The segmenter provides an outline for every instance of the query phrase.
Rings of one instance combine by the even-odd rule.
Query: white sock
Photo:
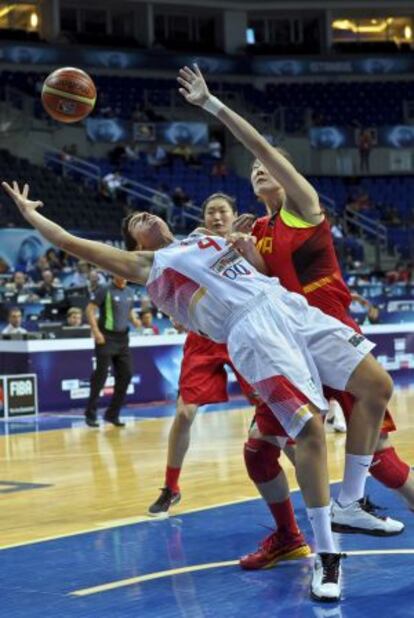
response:
[[[326,507],[307,508],[307,513],[313,530],[315,541],[315,553],[337,553],[337,551],[333,537],[331,527],[330,506],[324,506]]]
[[[338,501],[342,506],[346,506],[360,499],[364,496],[366,479],[373,457],[372,455],[358,455],[346,454],[344,476],[340,492],[338,497]]]

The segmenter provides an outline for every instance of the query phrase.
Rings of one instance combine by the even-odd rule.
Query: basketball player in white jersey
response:
[[[336,549],[331,530],[325,436],[320,413],[326,411],[327,403],[322,394],[322,383],[352,393],[358,402],[359,412],[365,420],[364,451],[372,454],[378,437],[385,410],[392,393],[392,380],[370,353],[374,345],[355,331],[307,304],[303,297],[285,290],[276,279],[263,276],[223,238],[196,233],[181,241],[176,240],[165,222],[150,213],[137,213],[129,219],[128,233],[135,241],[138,251],[128,252],[97,242],[76,237],[41,215],[37,210],[43,202],[28,200],[29,187],[26,183],[21,191],[16,181],[11,186],[3,181],[2,186],[19,208],[24,218],[52,243],[71,254],[95,264],[114,274],[147,286],[150,297],[157,307],[193,332],[198,332],[219,343],[227,343],[229,354],[234,366],[267,404],[280,423],[286,435],[296,439],[296,472],[314,534],[316,555],[311,585],[311,596],[317,600],[338,601],[341,593],[340,574],[341,555]],[[367,467],[361,467],[361,476],[367,475]],[[262,259],[258,252],[250,261]]]

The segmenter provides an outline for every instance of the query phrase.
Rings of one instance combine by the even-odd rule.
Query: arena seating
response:
[[[249,108],[266,113],[270,113],[281,107],[285,109],[286,132],[297,132],[304,128],[304,113],[309,108],[322,118],[324,124],[349,125],[356,121],[365,126],[378,126],[390,124],[400,124],[403,120],[403,110],[404,100],[414,100],[414,81],[342,82],[328,83],[324,82],[302,83],[268,83],[264,90],[259,90],[248,83],[210,82],[212,92],[226,91],[241,95],[242,99]],[[172,103],[172,93],[176,91],[176,83],[174,79],[153,79],[134,77],[98,75],[94,78],[99,92],[106,92],[105,98],[98,99],[96,115],[103,106],[109,105],[118,117],[130,119],[137,104],[144,103],[152,107],[170,107]],[[31,95],[35,95],[37,86],[43,77],[40,73],[2,71],[2,83],[11,85]],[[42,113],[40,104],[37,113]]]
[[[76,230],[89,229],[119,235],[120,223],[124,213],[121,208],[115,204],[104,202],[98,195],[96,191],[92,192],[73,180],[59,176],[44,167],[36,166],[25,159],[16,158],[3,148],[0,152],[0,178],[10,181],[15,180],[29,183],[33,197],[43,200],[45,204],[45,213],[51,216],[54,220],[68,229]],[[11,226],[26,227],[25,222],[9,199],[5,197],[1,199],[0,221],[2,226]]]

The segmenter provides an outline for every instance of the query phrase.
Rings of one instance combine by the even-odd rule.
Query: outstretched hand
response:
[[[26,218],[32,212],[43,206],[43,202],[39,201],[33,201],[28,199],[29,191],[29,185],[25,183],[22,190],[20,190],[18,183],[14,180],[11,187],[7,182],[3,181],[2,186],[6,192],[11,198],[17,206],[22,214]]]
[[[186,66],[179,70],[179,76],[177,80],[182,86],[179,90],[180,94],[185,98],[188,103],[202,107],[210,96],[210,93],[205,80],[197,64],[194,64],[192,69]]]

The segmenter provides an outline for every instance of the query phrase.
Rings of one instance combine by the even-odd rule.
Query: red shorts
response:
[[[233,369],[243,393],[253,405],[257,403],[254,390],[235,370],[228,355],[226,344],[219,344],[197,334],[190,332],[187,337],[184,346],[184,353],[179,381],[179,392],[185,404],[200,405],[224,402],[228,401],[227,387],[228,377],[225,367],[227,365]]]

